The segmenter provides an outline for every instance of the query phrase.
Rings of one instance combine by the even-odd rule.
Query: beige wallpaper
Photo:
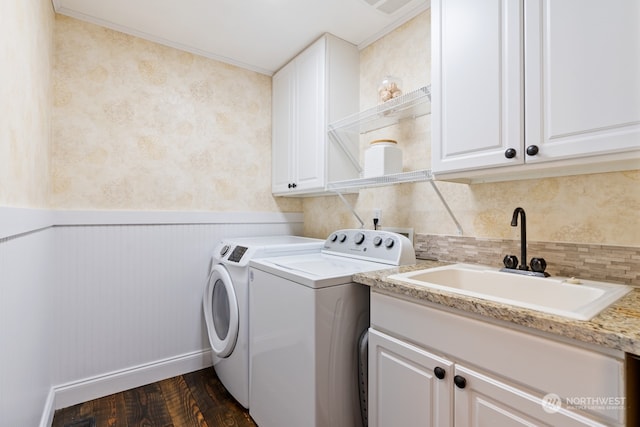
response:
[[[520,230],[509,226],[514,207],[521,206],[527,211],[527,231],[530,240],[640,246],[640,171],[631,171],[544,179],[470,185],[440,182],[436,183],[461,224],[466,236],[518,239]],[[403,79],[405,93],[430,83],[430,17],[427,11],[361,52],[361,107],[366,108],[375,105],[377,84],[388,73]],[[413,227],[415,232],[429,234],[457,234],[457,230],[429,183],[418,183],[363,190],[347,198],[370,228],[374,208],[382,209],[382,226]],[[403,152],[405,170],[430,167],[430,117],[424,117],[414,122],[369,135],[362,142],[362,148],[366,147],[368,140],[385,136],[396,137]],[[324,238],[335,229],[346,227],[359,227],[358,223],[337,197],[304,199],[305,233],[311,236]],[[336,212],[330,216],[325,212]]]
[[[263,75],[153,43],[66,17],[57,16],[55,23],[55,60],[53,74],[54,99],[52,161],[53,174],[52,207],[57,208],[90,209],[253,211],[301,211],[301,201],[297,199],[274,199],[271,194],[271,78]]]
[[[51,97],[50,72],[52,57],[52,36],[54,16],[50,0],[4,0],[0,10],[0,206],[25,207],[46,207],[49,187],[49,160]]]

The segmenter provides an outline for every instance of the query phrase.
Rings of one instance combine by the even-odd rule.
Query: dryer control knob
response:
[[[365,235],[361,232],[359,232],[355,235],[354,240],[356,245],[359,245],[363,243],[365,239]]]
[[[386,238],[384,242],[385,247],[390,248],[392,248],[394,245],[394,240],[391,238]]]
[[[339,242],[342,243],[344,243],[346,241],[347,237],[345,234],[340,234],[339,238]]]
[[[220,257],[224,257],[228,251],[229,251],[230,247],[229,245],[225,245],[221,248],[220,253]]]
[[[338,237],[337,234],[334,233],[330,235],[329,239],[331,242],[335,242],[336,241]]]
[[[382,238],[380,236],[376,236],[373,241],[374,246],[378,247],[379,246],[382,244]]]

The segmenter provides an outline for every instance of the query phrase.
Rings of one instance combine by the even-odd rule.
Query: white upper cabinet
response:
[[[433,0],[432,4],[433,122],[432,167],[437,178],[505,179],[640,168],[640,2],[633,0]]]
[[[328,140],[327,127],[329,122],[353,113],[358,110],[359,78],[359,53],[355,46],[333,36],[326,34],[310,46],[274,75],[272,90],[272,192],[277,195],[304,195],[324,192],[329,181],[354,178],[358,176],[357,170],[344,154]]]
[[[522,1],[504,0],[433,0],[432,5],[432,132],[432,164],[435,172],[506,165],[522,161],[521,157],[517,159],[508,159],[503,155],[508,148],[519,150],[523,135],[522,76],[522,36],[520,22],[522,15]]]

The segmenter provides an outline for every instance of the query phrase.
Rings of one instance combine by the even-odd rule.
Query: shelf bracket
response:
[[[338,132],[330,124],[328,132],[331,141],[335,143],[341,150],[354,167],[357,173],[361,173],[363,170],[360,164],[358,159],[356,159],[352,152],[348,149],[346,144],[340,136]]]
[[[463,230],[461,225],[452,211],[444,198],[433,180],[429,181],[433,189],[441,201],[448,213],[451,218],[457,227],[458,235],[463,235]]]
[[[340,198],[343,203],[350,211],[360,224],[360,229],[364,228],[364,223],[360,216],[357,213],[354,208],[338,189],[333,191],[340,197]]]
[[[413,182],[428,181],[443,205],[445,209],[456,226],[458,235],[463,235],[463,228],[435,183],[430,170],[421,170],[413,172],[370,178],[359,179],[330,183],[328,189],[332,191],[339,196],[343,203],[359,222],[361,226],[360,228],[364,228],[364,222],[355,210],[355,209],[343,195],[341,190],[368,188],[405,182]]]

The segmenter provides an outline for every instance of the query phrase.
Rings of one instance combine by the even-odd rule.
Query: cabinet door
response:
[[[455,386],[454,398],[455,402],[455,426],[462,427],[478,427],[482,426],[501,427],[561,426],[566,427],[591,426],[603,426],[607,425],[595,420],[567,410],[561,405],[557,406],[556,396],[550,396],[546,399],[532,394],[527,391],[502,382],[498,380],[460,365],[455,365],[455,375],[464,378],[466,385],[462,388]]]
[[[537,145],[540,153],[526,158],[527,163],[567,158],[622,152],[640,148],[640,2],[636,0],[526,0],[525,26],[526,102],[526,146]]]
[[[432,168],[434,172],[449,172],[523,163],[522,143],[523,139],[523,115],[522,28],[523,0],[432,0],[432,151]],[[514,156],[505,153],[507,149],[515,149]]]
[[[289,185],[295,182],[293,166],[293,143],[295,128],[295,63],[293,62],[283,68],[273,76],[272,85],[272,193],[282,193],[290,191]]]
[[[295,162],[297,171],[296,190],[324,189],[325,179],[325,143],[327,136],[325,114],[325,52],[326,40],[321,38],[302,53],[296,60],[297,71],[296,88],[296,101],[297,127],[295,136],[296,156]]]
[[[369,375],[368,398],[368,426],[373,427],[417,426],[424,427],[446,427],[452,425],[452,363],[424,350],[374,330],[369,329]],[[433,372],[436,367],[444,369],[445,375],[443,379],[438,379]]]

